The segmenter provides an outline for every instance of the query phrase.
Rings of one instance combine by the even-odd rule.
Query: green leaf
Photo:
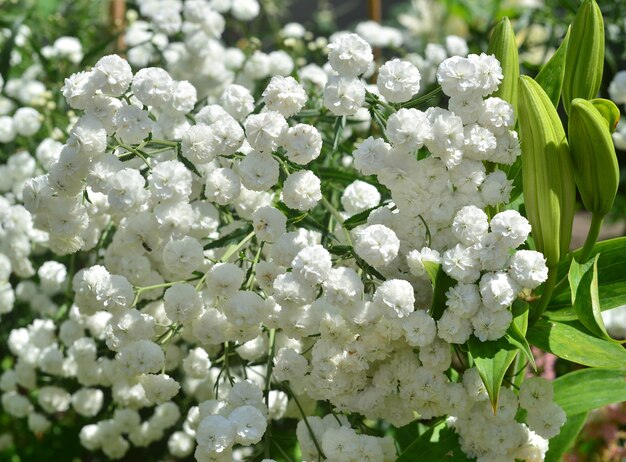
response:
[[[252,230],[252,225],[247,225],[237,229],[230,233],[218,239],[212,241],[204,245],[204,250],[206,250],[223,247],[236,241],[239,242],[240,238],[245,236],[249,234]]]
[[[597,243],[592,250],[591,257],[601,253],[597,264],[598,290],[598,296],[600,304],[602,310],[608,310],[626,304],[626,257],[626,236]],[[545,313],[550,318],[556,320],[574,320],[578,318],[571,302],[571,297],[568,284],[564,284],[557,287]],[[580,255],[581,249],[579,249],[564,258],[558,265],[558,280],[566,280],[573,257]]]
[[[409,445],[400,455],[395,462],[413,462],[417,460],[430,461],[457,462],[468,462],[471,460],[461,451],[457,434],[446,426],[444,422],[439,422],[433,426]]]
[[[436,265],[436,269],[433,265],[425,265],[425,268],[433,284],[433,299],[431,315],[435,320],[439,320],[445,311],[447,298],[446,293],[452,286],[456,285],[457,281],[447,275],[440,265]]]
[[[332,147],[333,151],[336,151],[339,144],[339,141],[346,125],[346,116],[342,116],[337,118],[334,126],[334,135]]]
[[[534,79],[544,90],[556,108],[559,104],[565,71],[565,62],[570,34],[570,28],[568,31],[561,44],[549,61],[543,66],[539,73]]]
[[[510,340],[515,334],[511,335],[514,328],[510,327],[505,336],[497,340],[482,342],[474,336],[470,337],[468,343],[469,351],[489,395],[494,412],[497,406],[499,393],[503,379],[509,367],[520,349],[516,343],[522,343],[517,341],[513,342]],[[528,323],[528,307],[517,304],[514,308],[514,316],[512,325],[515,324],[523,339]],[[524,352],[523,344],[521,350]],[[529,352],[532,358],[532,353]]]
[[[598,338],[591,334],[579,321],[563,322],[541,319],[528,330],[526,337],[530,344],[566,360],[587,366],[594,367],[614,368],[626,370],[626,350],[618,344]]]
[[[549,441],[549,451],[546,453],[545,462],[560,462],[564,453],[572,446],[577,436],[580,432],[589,414],[585,412],[569,416],[567,416],[567,420],[561,429],[559,434]]]
[[[381,204],[363,211],[356,214],[345,220],[343,224],[344,228],[350,230],[354,228],[367,222],[367,220],[371,212],[381,207],[384,204]]]
[[[500,388],[506,372],[513,361],[518,351],[517,347],[511,344],[507,338],[503,337],[494,341],[488,341],[482,342],[473,335],[468,342],[469,350],[483,382],[489,395],[494,411],[497,407]]]
[[[611,369],[585,369],[566,374],[553,381],[554,391],[554,401],[564,410],[567,415],[573,415],[587,412],[609,404],[622,402],[626,401],[626,373],[623,369],[619,370]]]
[[[614,341],[607,332],[602,318],[601,313],[598,291],[597,263],[600,255],[596,254],[594,259],[586,263],[581,265],[574,259],[572,260],[568,278],[570,282],[572,303],[579,320],[589,331],[598,337],[611,341]]]
[[[525,337],[525,333],[527,329],[528,319],[528,304],[518,299],[513,303],[518,306],[522,312],[522,315],[517,318],[519,322],[512,322],[507,331],[506,336],[508,341],[519,349],[524,355],[535,371],[537,370],[535,360],[527,340]]]

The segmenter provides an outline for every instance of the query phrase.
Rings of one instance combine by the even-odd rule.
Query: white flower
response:
[[[142,103],[148,106],[159,107],[165,106],[170,100],[172,96],[174,81],[169,74],[163,69],[151,67],[152,68],[144,68],[138,71],[133,78],[131,86],[131,90],[136,98]]]
[[[455,216],[452,225],[452,231],[462,244],[467,245],[472,245],[478,243],[488,232],[489,226],[487,213],[477,207],[470,205],[460,209]]]
[[[286,228],[287,218],[282,212],[275,208],[270,206],[265,206],[257,209],[252,215],[254,230],[258,238],[266,242],[275,242],[280,236],[286,232]]]
[[[382,283],[376,290],[373,297],[373,302],[381,307],[381,312],[391,318],[405,318],[413,312],[415,300],[413,287],[408,281],[397,279],[391,279]]]
[[[239,165],[239,173],[243,186],[248,189],[254,191],[264,191],[269,189],[277,183],[279,176],[279,163],[274,159],[270,153],[254,151],[246,155]]]
[[[356,34],[348,33],[344,33],[338,35],[328,46],[330,51],[328,57],[330,64],[334,70],[343,76],[351,77],[355,77],[365,72],[373,61],[372,49],[368,43]]]
[[[271,152],[276,150],[282,143],[284,134],[287,132],[288,126],[284,117],[276,111],[269,111],[258,114],[253,114],[248,116],[244,124],[246,134],[246,138],[252,147],[261,152]]]
[[[411,97],[419,92],[421,76],[418,69],[410,62],[398,59],[394,59],[387,62],[380,67],[377,79],[377,86],[381,95],[390,102],[395,103],[401,103],[409,100]]]
[[[495,215],[490,222],[491,231],[499,237],[502,241],[505,244],[512,248],[516,248],[525,242],[531,230],[531,227],[527,219],[514,210],[506,210]]]
[[[237,120],[241,121],[247,117],[254,109],[254,99],[248,89],[240,85],[232,84],[226,87],[220,98],[221,107]]]
[[[283,186],[282,197],[283,201],[289,208],[304,211],[309,210],[315,206],[318,201],[322,199],[320,179],[312,172],[308,170],[301,170],[291,174],[285,181]]]
[[[218,263],[207,273],[206,284],[212,295],[214,296],[227,298],[237,293],[244,280],[244,273],[237,265],[230,263]]]
[[[248,405],[244,405],[233,410],[229,416],[228,419],[232,424],[236,432],[235,442],[247,445],[256,443],[260,441],[264,434],[267,426],[267,422],[264,416],[256,407]]]
[[[362,258],[369,264],[375,267],[383,266],[391,262],[398,254],[400,242],[393,230],[383,225],[377,224],[362,228],[355,233],[355,243],[354,248],[358,256]]]
[[[292,272],[294,276],[304,283],[315,284],[323,284],[328,278],[332,267],[332,263],[330,254],[325,248],[320,245],[315,245],[306,247],[299,252],[294,258],[291,264],[292,268]]]
[[[94,78],[98,83],[98,87],[105,95],[117,97],[125,93],[131,82],[133,77],[132,71],[130,66],[126,60],[116,55],[109,55],[101,58],[94,66]]]
[[[317,129],[311,125],[305,124],[298,124],[289,128],[284,136],[283,141],[287,158],[293,162],[301,165],[305,165],[318,157],[320,154],[322,146],[322,139],[321,135]]]
[[[377,206],[380,202],[381,196],[376,187],[359,180],[357,180],[346,187],[341,197],[341,203],[346,212],[351,216],[363,211]]]
[[[204,418],[200,423],[196,432],[196,438],[199,446],[211,452],[223,452],[233,444],[236,437],[236,429],[234,424],[228,419],[219,415],[211,415]]]
[[[363,105],[365,101],[365,87],[362,81],[354,77],[330,76],[324,90],[324,104],[334,115],[343,116],[354,115]]]
[[[424,112],[411,108],[403,108],[389,116],[385,130],[386,135],[395,148],[402,152],[412,153],[421,148],[425,142],[431,140],[433,136],[431,124]]]
[[[232,170],[228,168],[218,168],[211,171],[206,177],[205,195],[207,199],[220,205],[226,205],[234,201],[240,195],[241,183],[239,176]]]
[[[169,320],[173,322],[179,322],[185,324],[189,323],[200,316],[203,310],[203,303],[199,294],[192,285],[183,283],[174,285],[166,290],[163,299],[165,312]]]
[[[298,113],[307,101],[307,96],[303,87],[291,76],[286,77],[278,76],[273,76],[262,95],[268,110],[278,112],[285,117],[290,117]]]
[[[514,280],[520,284],[523,288],[534,289],[547,280],[548,274],[548,269],[546,265],[544,256],[539,252],[528,250],[519,250],[509,259],[509,273]]]

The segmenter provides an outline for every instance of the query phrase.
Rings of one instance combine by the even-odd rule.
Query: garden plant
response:
[[[68,2],[91,23],[82,41],[73,36],[72,14],[55,19],[68,33],[50,41],[26,13],[8,17],[0,60],[0,342],[0,456],[12,461],[65,460],[388,462],[432,461],[531,462],[563,460],[593,410],[626,401],[626,349],[606,328],[602,313],[626,304],[626,237],[598,241],[601,226],[613,210],[621,182],[616,148],[623,140],[619,106],[626,96],[626,74],[617,74],[608,88],[612,99],[602,98],[606,42],[604,17],[596,0],[578,2],[558,47],[533,69],[520,62],[519,22],[503,16],[489,25],[483,49],[456,35],[426,45],[419,56],[403,30],[368,20],[351,30],[316,36],[297,23],[280,24],[274,2],[251,0],[144,0],[134,5],[112,32],[94,2]],[[537,354],[552,354],[573,366],[550,381],[539,374]],[[574,216],[580,207],[592,214],[583,247],[571,251]]]

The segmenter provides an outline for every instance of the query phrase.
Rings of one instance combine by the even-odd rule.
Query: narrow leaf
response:
[[[248,225],[239,228],[228,234],[218,239],[212,241],[204,245],[204,250],[206,250],[223,247],[229,244],[239,240],[239,238],[244,237],[252,231],[252,226]]]
[[[519,318],[522,322],[525,321],[525,325],[519,327],[518,322],[514,322],[510,325],[506,335],[508,341],[519,349],[524,355],[535,371],[537,370],[535,360],[525,335],[527,326],[528,312],[527,308],[523,317]]]
[[[544,65],[535,79],[544,90],[556,108],[559,104],[565,70],[565,63],[570,34],[570,28],[568,31],[561,44],[549,61]]]
[[[468,462],[471,460],[461,451],[457,434],[446,426],[444,421],[434,425],[407,447],[396,460],[396,462],[414,462],[415,460],[453,462]]]
[[[600,339],[592,335],[579,321],[565,322],[558,322],[550,320],[541,319],[528,330],[526,337],[530,344],[559,357],[585,366],[611,368],[626,370],[626,349],[615,343]]]
[[[607,332],[602,318],[601,313],[598,291],[598,280],[597,265],[600,254],[596,254],[594,259],[586,263],[581,265],[574,259],[572,260],[570,270],[568,277],[570,282],[572,303],[578,318],[583,325],[592,333],[598,337],[603,338],[610,341],[614,341]]]
[[[381,204],[358,213],[345,220],[343,224],[344,227],[350,230],[354,228],[367,222],[367,220],[371,212],[377,209],[383,205]]]
[[[469,350],[479,373],[488,393],[494,411],[497,407],[500,388],[506,372],[513,361],[518,351],[517,347],[509,342],[505,336],[497,340],[482,342],[473,335],[468,342]]]
[[[598,242],[592,250],[591,257],[601,253],[602,255],[597,264],[598,292],[600,305],[602,310],[608,310],[626,304],[626,258],[626,236],[614,239]],[[570,289],[568,284],[562,284],[555,292],[545,314],[554,319],[565,320],[572,320],[577,318],[571,303]],[[581,248],[563,258],[558,267],[558,280],[566,279],[571,265],[572,258],[579,255]]]
[[[555,402],[563,409],[568,416],[587,412],[609,404],[622,402],[626,401],[626,373],[623,369],[619,370],[613,369],[584,369],[566,374],[553,381]]]

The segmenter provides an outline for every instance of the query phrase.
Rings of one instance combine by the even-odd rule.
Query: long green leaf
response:
[[[537,370],[536,363],[528,342],[525,336],[528,322],[528,304],[525,303],[525,313],[526,313],[523,317],[519,318],[523,325],[519,326],[520,322],[512,322],[508,329],[506,336],[508,341],[519,349],[524,355],[535,371]],[[524,302],[519,301],[519,303],[524,303]],[[517,299],[515,303],[518,303]]]
[[[415,462],[416,460],[425,461],[462,462],[468,462],[471,460],[461,451],[458,439],[458,435],[452,430],[446,427],[445,422],[440,422],[432,427],[419,437],[412,443],[401,453],[396,462]]]
[[[573,415],[587,412],[609,404],[626,401],[626,372],[623,370],[595,368],[597,369],[585,369],[566,374],[553,381],[555,402],[564,410],[567,415]]]
[[[497,340],[482,342],[472,335],[468,342],[469,350],[490,398],[491,403],[493,408],[496,409],[501,385],[507,370],[512,363],[519,349],[515,344],[510,341],[511,336],[505,336]],[[514,318],[513,323],[515,323],[520,331],[525,331],[528,317],[528,310],[525,310]]]
[[[614,341],[607,332],[602,318],[601,313],[598,291],[598,278],[597,267],[598,259],[600,255],[596,254],[594,259],[584,264],[579,264],[576,260],[572,260],[569,274],[569,278],[571,290],[572,304],[580,322],[592,333],[598,337],[611,341]]]
[[[626,257],[626,237],[618,238],[599,242],[594,246],[591,257],[601,253],[597,263],[598,291],[599,302],[602,310],[608,310],[626,304]],[[568,284],[562,284],[553,296],[545,314],[554,320],[573,320],[578,318],[571,302],[570,289]],[[580,248],[563,259],[558,266],[558,279],[567,281],[567,277],[573,257],[580,254]]]
[[[15,41],[19,28],[26,18],[26,16],[21,16],[15,20],[11,29],[10,35],[6,40],[0,52],[0,75],[4,81],[8,81],[8,76],[11,64],[11,56],[13,49],[15,45]]]
[[[588,413],[584,412],[579,414],[571,415],[567,415],[567,420],[561,429],[559,434],[549,441],[549,451],[546,453],[545,462],[560,462],[564,454],[573,444],[585,423]]]
[[[535,78],[536,82],[541,86],[549,97],[555,107],[559,105],[565,70],[565,62],[570,34],[569,29],[561,44],[549,61],[543,66],[539,73]]]
[[[554,354],[559,357],[579,364],[594,367],[612,368],[626,370],[626,349],[615,343],[595,337],[578,321],[562,322],[541,319],[528,330],[526,337],[531,345]]]

